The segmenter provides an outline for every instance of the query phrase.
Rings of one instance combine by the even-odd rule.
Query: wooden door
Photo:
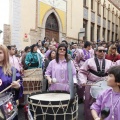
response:
[[[53,38],[57,41],[55,42],[59,42],[59,31],[58,22],[56,17],[53,12],[47,19],[46,24],[45,36],[49,38],[51,40]]]
[[[45,36],[49,38],[51,40],[53,37],[57,43],[58,41],[59,43],[59,32],[46,29]]]

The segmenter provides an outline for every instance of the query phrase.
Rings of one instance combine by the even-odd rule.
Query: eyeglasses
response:
[[[114,49],[116,50],[116,48],[111,48]]]
[[[98,52],[106,52],[106,50],[98,50]]]
[[[65,49],[59,48],[61,49],[58,50],[65,51],[67,50]]]

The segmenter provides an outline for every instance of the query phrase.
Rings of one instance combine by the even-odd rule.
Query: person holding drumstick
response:
[[[102,46],[98,46],[96,49],[96,56],[95,58],[91,58],[86,61],[85,62],[80,68],[79,72],[78,73],[78,78],[80,83],[79,84],[83,86],[85,86],[85,103],[84,101],[85,105],[84,107],[85,111],[85,120],[93,120],[90,110],[90,108],[91,104],[95,101],[94,100],[90,94],[90,88],[92,87],[88,86],[87,85],[87,84],[91,84],[92,82],[92,84],[99,81],[107,79],[105,78],[107,75],[107,70],[113,65],[112,62],[112,61],[104,59],[105,53],[105,48]]]
[[[20,82],[14,81],[12,81],[13,70],[13,66],[12,68],[9,61],[9,56],[7,47],[4,45],[0,45],[0,92],[4,90],[6,88],[11,85],[11,87],[10,89],[7,90],[7,92],[11,92],[12,90],[11,88],[13,88],[14,96],[14,100],[16,100],[20,98],[21,96],[22,98],[23,90],[22,81],[22,77],[21,77],[19,72],[16,70],[15,78],[17,78],[14,80],[20,80]],[[14,120],[17,120],[17,115],[15,119],[14,117]]]
[[[69,91],[69,86],[68,82],[69,84],[68,73],[67,64],[70,59],[68,58],[67,51],[67,46],[65,44],[61,43],[58,47],[57,49],[56,58],[57,59],[52,60],[49,64],[46,70],[45,75],[47,79],[49,84],[50,84],[49,90],[58,90]],[[72,74],[74,83],[77,81],[76,78],[76,71],[75,67],[73,63],[73,61],[71,61]]]
[[[82,66],[85,61],[93,57],[93,55],[92,57],[90,51],[92,47],[91,42],[87,41],[84,43],[84,47],[81,49],[77,49],[76,53],[75,62],[75,66],[77,71],[79,71],[80,67]],[[82,103],[83,101],[84,92],[85,88],[83,85],[81,89],[80,87],[77,92],[79,97],[79,103]],[[77,76],[78,78],[78,75]]]
[[[103,120],[102,116],[103,116],[101,112],[104,108],[109,108],[110,110],[110,112],[108,116],[106,116],[107,113],[103,115],[107,117],[103,119],[108,120],[120,120],[120,114],[119,116],[120,110],[120,66],[115,66],[111,68],[110,68],[108,72],[107,85],[111,87],[111,88],[107,90],[100,95],[98,97],[96,100],[96,102],[92,104],[91,108],[91,112],[94,119],[95,120],[101,120],[101,117]]]

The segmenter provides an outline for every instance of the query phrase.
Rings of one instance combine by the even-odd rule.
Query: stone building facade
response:
[[[57,42],[60,42],[65,39],[69,42],[76,41],[77,43],[78,39],[78,33],[79,33],[81,29],[85,28],[85,36],[83,37],[79,37],[80,40],[87,40],[92,41],[103,40],[108,41],[120,39],[120,10],[118,5],[114,4],[112,0],[16,0],[11,0],[11,5],[10,15],[11,20],[10,24],[11,28],[11,44],[16,44],[19,50],[20,49],[24,49],[25,46],[30,45],[35,43],[39,40],[43,40],[45,36],[50,38],[51,40],[53,36]]]

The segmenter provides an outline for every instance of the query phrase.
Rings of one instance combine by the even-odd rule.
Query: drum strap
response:
[[[40,66],[40,60],[39,53],[37,53],[37,56],[39,64]]]
[[[91,69],[89,69],[90,72],[95,75],[99,77],[104,77],[108,75],[107,73],[97,72]]]
[[[12,82],[16,80],[16,68],[13,67],[12,76]],[[15,92],[13,88],[12,91],[13,95],[15,95]]]
[[[103,59],[102,65],[102,69],[101,71],[100,66],[97,58],[95,58],[96,68],[97,66],[97,71],[95,71],[91,69],[89,69],[90,72],[99,77],[103,77],[107,76],[107,73],[105,73],[105,59]]]
[[[69,60],[68,63],[67,68],[68,66],[67,70],[68,68],[68,75],[69,81],[70,95],[70,103],[71,105],[74,100],[75,94],[74,86],[72,73],[71,60]]]
[[[16,80],[16,68],[13,67],[13,71],[12,78],[12,82]]]
[[[104,72],[105,70],[105,59],[103,59],[102,65],[102,69],[101,71],[100,66],[97,58],[95,56],[95,61],[98,73],[100,71]]]

